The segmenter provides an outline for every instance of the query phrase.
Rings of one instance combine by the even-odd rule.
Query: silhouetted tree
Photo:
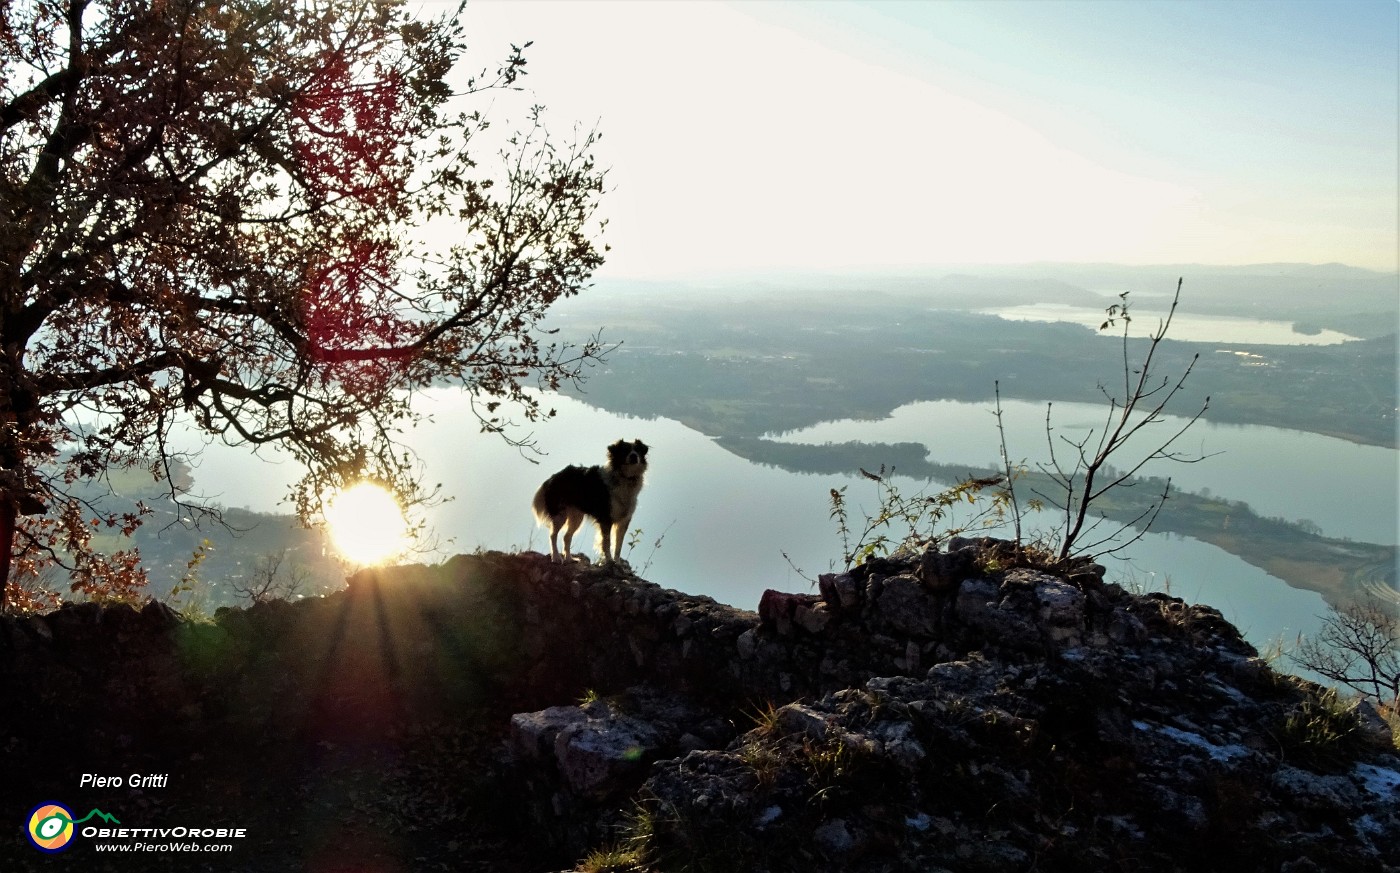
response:
[[[579,291],[602,261],[595,210],[604,179],[591,154],[595,133],[551,142],[537,107],[491,161],[480,161],[486,118],[462,104],[471,93],[513,85],[526,61],[516,46],[497,69],[452,85],[448,73],[466,48],[457,14],[419,21],[401,0],[231,0],[71,0],[0,5],[0,581],[62,562],[82,590],[121,594],[143,578],[134,550],[99,557],[90,546],[93,526],[131,531],[146,510],[106,515],[72,488],[114,467],[145,465],[178,501],[171,479],[173,429],[191,425],[230,444],[283,446],[310,471],[293,494],[298,511],[309,516],[332,488],[358,476],[377,478],[410,501],[421,496],[412,465],[392,437],[412,419],[410,392],[428,384],[459,384],[472,392],[483,428],[500,431],[502,400],[523,404],[527,418],[547,414],[525,389],[532,379],[550,388],[577,376],[600,346],[557,347],[538,337],[537,325],[552,302]],[[451,244],[433,245],[426,226],[451,231]]]
[[[265,554],[258,559],[244,578],[231,580],[227,583],[232,591],[250,605],[278,599],[285,600],[304,594],[310,581],[310,573],[304,566],[294,565],[284,570],[286,549]]]
[[[1161,489],[1137,516],[1107,532],[1097,530],[1104,517],[1090,518],[1092,505],[1116,489],[1134,487],[1137,474],[1150,462],[1161,460],[1194,463],[1204,459],[1204,455],[1188,455],[1174,449],[1174,444],[1210,408],[1207,396],[1196,412],[1166,437],[1150,438],[1156,426],[1167,422],[1168,409],[1183,390],[1200,356],[1195,354],[1179,375],[1165,376],[1154,370],[1156,353],[1168,333],[1179,302],[1182,284],[1180,278],[1167,315],[1148,336],[1146,349],[1140,361],[1132,360],[1129,330],[1131,319],[1126,291],[1120,295],[1121,303],[1109,306],[1101,331],[1121,324],[1122,390],[1098,386],[1108,403],[1103,427],[1090,430],[1078,439],[1056,434],[1052,422],[1052,404],[1047,404],[1045,429],[1050,461],[1037,465],[1049,477],[1054,488],[1034,492],[1047,504],[1063,512],[1063,522],[1055,537],[1060,561],[1076,555],[1091,556],[1117,552],[1144,536],[1170,495],[1171,478],[1154,480]],[[1003,431],[1003,462],[1011,479],[1012,470],[1006,454]],[[1137,528],[1130,537],[1119,539],[1129,528]]]
[[[1332,605],[1317,634],[1300,637],[1297,646],[1288,655],[1295,663],[1331,681],[1347,687],[1370,699],[1395,707],[1400,698],[1400,606],[1369,593],[1344,605]]]

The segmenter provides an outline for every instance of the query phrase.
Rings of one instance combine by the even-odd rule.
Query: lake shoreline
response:
[[[1214,545],[1295,588],[1317,592],[1331,605],[1341,605],[1372,592],[1391,592],[1387,599],[1398,600],[1396,570],[1397,547],[1324,536],[1301,523],[1261,517],[1246,503],[1172,489],[1151,526],[1153,531],[1178,534]],[[1001,469],[928,462],[924,445],[917,443],[886,444],[858,442],[825,445],[728,438],[719,443],[743,459],[801,473],[847,473],[872,464],[871,458],[889,459],[890,472],[948,486],[972,478],[989,479],[1001,476]],[[1145,517],[1167,484],[1163,480],[1138,478],[1127,481],[1093,504],[1096,514],[1124,526]],[[1047,474],[1029,470],[1016,480],[1020,495],[1057,493]],[[1136,527],[1125,532],[1123,539],[1130,539]]]

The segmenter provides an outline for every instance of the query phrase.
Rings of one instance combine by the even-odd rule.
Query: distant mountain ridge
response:
[[[1039,303],[1060,303],[1093,307],[1116,302],[1111,294],[1128,290],[1140,305],[1157,305],[1157,299],[1171,294],[1183,279],[1183,312],[1301,322],[1325,326],[1359,337],[1378,337],[1400,332],[1400,273],[1378,271],[1341,264],[1278,263],[1229,266],[1181,264],[1145,265],[1036,263],[1016,265],[959,265],[817,272],[776,272],[684,279],[600,278],[590,293],[559,307],[566,318],[612,302],[641,302],[667,310],[705,303],[785,300],[796,297],[820,305],[920,300],[945,308],[966,310]]]

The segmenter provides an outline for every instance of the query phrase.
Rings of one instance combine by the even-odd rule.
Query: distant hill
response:
[[[565,313],[613,300],[646,302],[666,309],[706,302],[799,298],[824,306],[843,299],[876,302],[882,297],[897,301],[911,297],[946,308],[974,309],[1040,303],[1094,306],[1111,301],[1103,292],[1131,291],[1139,301],[1171,294],[1179,277],[1185,280],[1187,308],[1196,313],[1302,322],[1362,337],[1383,336],[1400,331],[1400,275],[1337,264],[1265,264],[1230,266],[1182,264],[1146,265],[1038,263],[1019,265],[961,265],[880,270],[738,275],[686,281],[670,280],[600,279],[595,289],[560,308]]]
[[[293,515],[260,512],[190,499],[213,510],[212,514],[192,520],[190,511],[176,506],[164,484],[155,481],[146,469],[136,467],[109,471],[103,481],[74,486],[81,497],[108,513],[134,512],[139,500],[152,510],[130,539],[98,527],[92,546],[103,553],[137,546],[150,579],[146,594],[156,599],[169,599],[173,605],[211,612],[221,606],[248,605],[235,588],[246,584],[258,564],[269,556],[280,556],[280,579],[301,578],[300,594],[311,595],[342,588],[345,568],[330,548],[323,530],[305,528]],[[196,488],[192,469],[177,464],[172,474],[181,493],[191,494]],[[190,572],[190,563],[198,550],[203,556],[195,567],[196,582],[193,588],[170,599],[172,588]],[[49,580],[62,595],[69,595],[56,575]]]

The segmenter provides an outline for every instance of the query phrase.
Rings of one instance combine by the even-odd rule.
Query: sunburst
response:
[[[385,563],[406,551],[410,544],[408,526],[402,509],[391,493],[383,486],[370,482],[360,482],[336,494],[327,505],[324,514],[332,544],[341,555],[355,564],[367,566]]]

